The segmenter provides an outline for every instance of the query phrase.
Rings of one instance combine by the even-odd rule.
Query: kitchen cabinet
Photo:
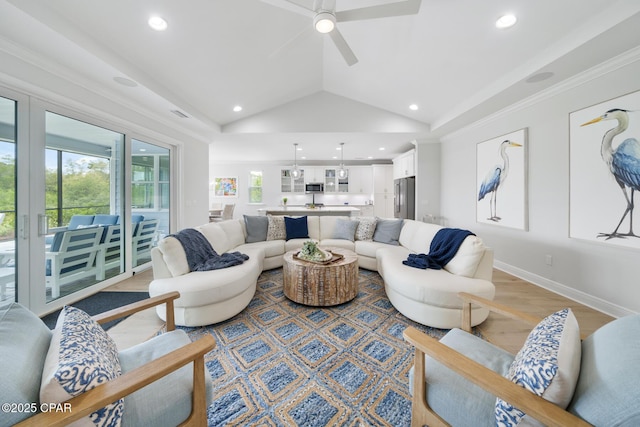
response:
[[[411,150],[393,159],[393,175],[394,179],[415,176],[415,150]]]
[[[324,167],[314,167],[304,166],[305,176],[305,180],[304,178],[305,183],[320,183],[324,182]]]
[[[373,174],[372,167],[368,166],[355,166],[349,168],[349,192],[355,194],[362,194],[371,195],[373,192]]]
[[[325,174],[324,183],[325,183],[324,192],[327,193],[349,193],[349,177],[343,179],[337,178],[337,169],[333,168],[328,168],[324,170]]]
[[[281,193],[304,193],[305,187],[305,178],[304,169],[300,169],[301,174],[299,178],[294,178],[291,174],[291,169],[281,169],[280,179],[281,185]]]
[[[393,205],[394,199],[394,165],[372,165],[373,179],[373,189],[374,215],[383,218],[392,218],[394,215]]]

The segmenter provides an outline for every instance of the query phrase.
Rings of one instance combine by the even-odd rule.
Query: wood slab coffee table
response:
[[[286,297],[298,303],[313,306],[331,306],[348,302],[356,297],[358,290],[358,258],[354,252],[346,249],[333,247],[322,248],[338,255],[342,255],[341,259],[326,264],[322,264],[301,260],[295,256],[300,250],[289,251],[284,255],[283,276],[284,293]]]

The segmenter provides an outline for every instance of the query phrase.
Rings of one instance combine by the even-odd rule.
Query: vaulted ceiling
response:
[[[640,45],[640,3],[636,0],[446,0],[422,0],[418,14],[338,23],[338,27],[359,61],[349,67],[328,36],[312,31],[312,19],[287,0],[120,0],[98,1],[76,0],[0,0],[0,59],[10,60],[0,73],[18,79],[25,78],[19,65],[27,62],[34,69],[67,80],[202,141],[214,144],[215,161],[277,161],[292,158],[293,143],[298,143],[309,161],[331,159],[339,142],[345,142],[344,160],[386,160],[409,148],[412,140],[433,140],[576,75]],[[336,11],[392,3],[398,0],[336,0]],[[514,13],[519,20],[511,29],[496,29],[495,20],[506,13]],[[151,15],[161,15],[168,23],[167,31],[155,32],[146,23]],[[180,111],[188,118],[179,118],[172,110]],[[232,111],[235,105],[243,106],[240,112]],[[415,112],[408,107],[415,103],[419,108]]]

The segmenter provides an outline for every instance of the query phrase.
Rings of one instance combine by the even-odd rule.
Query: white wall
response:
[[[525,107],[498,116],[442,139],[442,212],[448,226],[468,228],[476,232],[495,252],[496,266],[521,277],[617,316],[640,311],[640,251],[569,238],[569,113],[640,89],[640,62],[637,61],[587,81],[579,86],[565,90]],[[476,143],[526,127],[528,130],[528,195],[529,231],[525,232],[478,223],[475,219],[476,180],[475,175]],[[553,256],[553,266],[545,265],[545,255]]]
[[[440,200],[441,182],[441,169],[440,165],[441,151],[440,144],[429,141],[418,141],[416,148],[416,153],[417,159],[416,164],[417,168],[416,181],[416,219],[422,221],[426,215],[431,215],[437,219],[441,214]]]
[[[209,164],[208,160],[209,150],[209,145],[197,142],[193,142],[180,150],[181,163],[179,166],[180,173],[177,185],[179,198],[179,223],[177,230],[185,228],[197,226],[208,222],[209,198],[208,187]]]

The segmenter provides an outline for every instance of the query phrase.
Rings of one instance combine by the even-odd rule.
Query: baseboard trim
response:
[[[632,315],[637,313],[625,308],[596,297],[554,281],[500,261],[494,259],[494,268],[500,270],[527,281],[535,285],[565,297],[584,305],[616,318]]]

